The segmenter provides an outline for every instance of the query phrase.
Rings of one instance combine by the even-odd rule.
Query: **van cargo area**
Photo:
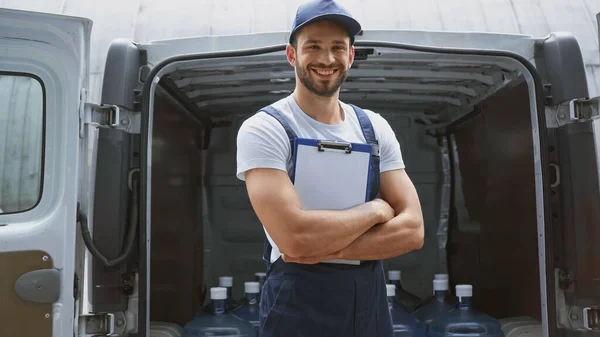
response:
[[[498,319],[526,316],[541,322],[540,274],[538,249],[533,120],[537,120],[529,97],[535,97],[531,79],[523,74],[524,65],[510,57],[461,53],[449,54],[380,46],[357,46],[357,57],[342,88],[340,99],[379,113],[387,119],[397,135],[409,175],[418,190],[425,222],[425,242],[422,249],[384,262],[385,270],[399,269],[406,289],[423,299],[431,296],[434,273],[449,272],[451,292],[456,284],[473,284],[474,307]],[[204,301],[208,301],[208,288],[218,285],[218,276],[233,276],[235,299],[243,297],[243,282],[254,280],[254,273],[266,271],[262,256],[264,231],[252,208],[243,182],[236,179],[236,134],[242,122],[261,108],[291,93],[295,84],[294,71],[281,50],[262,54],[196,59],[191,56],[169,65],[170,71],[162,76],[155,95],[151,123],[150,290],[150,321],[166,321],[183,325],[192,319]]]

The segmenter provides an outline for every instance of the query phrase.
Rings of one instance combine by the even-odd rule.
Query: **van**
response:
[[[114,40],[109,47],[100,102],[89,102],[89,45],[92,23],[89,19],[13,10],[0,10],[0,174],[2,178],[0,197],[0,336],[151,336],[153,327],[180,327],[193,318],[207,299],[207,291],[221,275],[234,276],[234,295],[241,298],[243,283],[266,269],[261,257],[265,235],[248,199],[244,184],[235,178],[237,130],[243,121],[261,108],[291,93],[295,76],[284,55],[288,32],[184,38],[140,43],[124,39]],[[539,326],[541,337],[576,336],[600,331],[600,248],[598,244],[600,216],[600,138],[599,99],[589,95],[580,45],[571,33],[558,32],[542,37],[502,34],[388,30],[364,31],[356,38],[356,59],[341,92],[341,100],[378,112],[388,120],[400,142],[408,172],[419,193],[425,221],[425,244],[420,250],[385,261],[386,269],[402,269],[406,288],[421,298],[429,297],[434,273],[448,272],[451,284],[470,283],[474,290],[474,306],[496,318],[512,322],[523,317]]]

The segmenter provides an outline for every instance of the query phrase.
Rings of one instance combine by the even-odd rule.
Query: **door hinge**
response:
[[[86,315],[79,315],[79,326],[78,337],[114,336],[113,337],[125,335],[127,324],[125,313],[121,312],[115,313],[101,313]]]
[[[90,124],[102,127],[106,127],[120,129],[132,133],[139,133],[141,124],[141,113],[129,111],[125,108],[114,105],[109,105],[105,104],[99,105],[91,103],[85,103],[85,106],[82,120],[84,124]]]
[[[590,120],[600,116],[600,97],[594,97],[589,99],[581,98],[571,100],[562,104],[550,107],[546,107],[547,121],[548,127],[557,127],[572,123]]]

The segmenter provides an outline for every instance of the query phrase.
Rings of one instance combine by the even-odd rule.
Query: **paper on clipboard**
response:
[[[330,142],[311,139],[297,138],[295,143],[294,174],[294,184],[303,208],[312,210],[321,209],[338,210],[347,209],[366,202],[368,200],[371,157],[372,146],[368,144],[363,144],[339,142]],[[340,260],[336,259],[323,262],[351,264],[360,264],[359,260]]]

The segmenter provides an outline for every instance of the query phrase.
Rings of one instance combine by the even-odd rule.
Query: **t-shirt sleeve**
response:
[[[282,170],[287,172],[287,163],[289,159],[290,149],[290,143],[285,131],[279,122],[275,119],[261,112],[249,118],[243,122],[237,134],[236,173],[237,178],[243,181],[245,180],[245,172],[251,169],[260,168],[269,168]]]
[[[395,133],[386,119],[381,116],[381,115],[373,113],[372,115],[372,120],[379,143],[380,149],[380,172],[382,172],[399,169],[404,169],[405,165],[402,154],[400,145]]]

